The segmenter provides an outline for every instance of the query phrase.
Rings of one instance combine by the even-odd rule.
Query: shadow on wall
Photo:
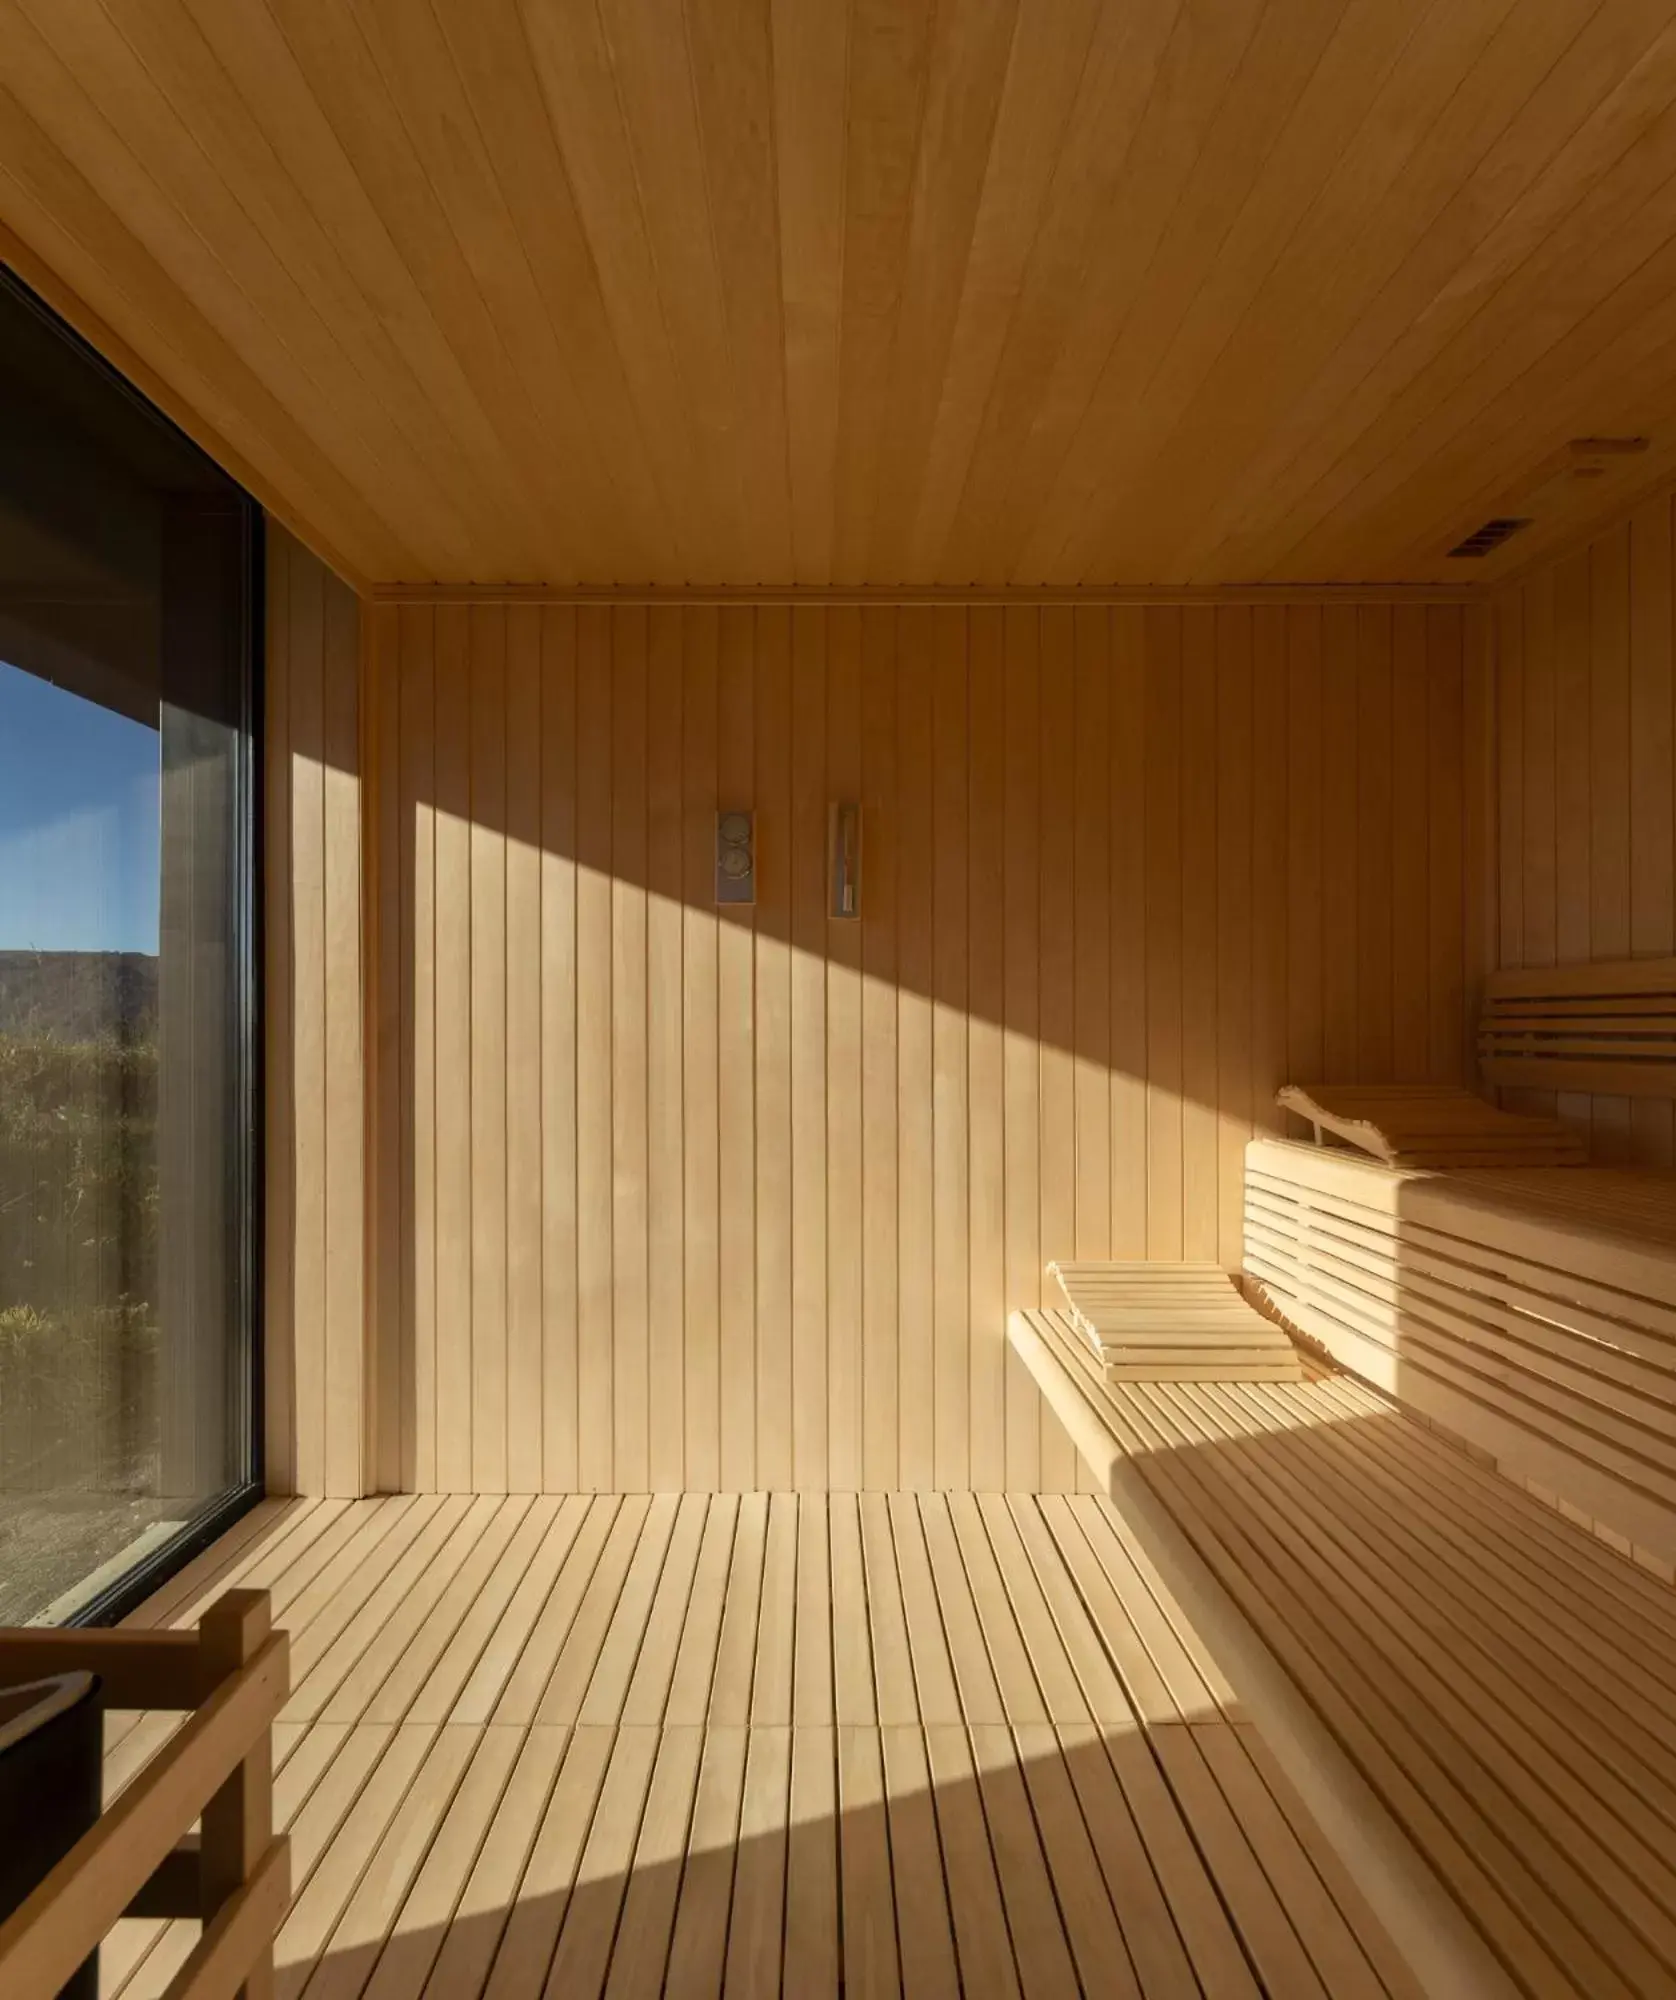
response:
[[[1246,1265],[1281,1314],[1344,1365],[1458,1436],[1516,1480],[1528,1482],[1649,1555],[1665,1572],[1676,1559],[1676,1470],[1667,1418],[1673,1391],[1663,1335],[1676,1300],[1676,1213],[1671,1175],[1569,1167],[1398,1178],[1346,1151],[1263,1144],[1250,1148],[1246,1188]]]
[[[611,609],[525,606],[375,608],[365,722],[377,776],[379,1484],[386,1487],[1026,1486],[1070,1482],[1075,1468],[1004,1350],[1005,1312],[1038,1301],[1043,1263],[1061,1254],[1240,1260],[1242,1148],[1286,1075],[1455,1075],[1462,1061],[1469,893],[1462,612],[1452,607]],[[830,921],[825,896],[829,804],[863,804],[862,921]],[[715,910],[715,813],[755,811],[759,876],[754,909]]]

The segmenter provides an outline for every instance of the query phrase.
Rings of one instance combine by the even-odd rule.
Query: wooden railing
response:
[[[194,1631],[32,1630],[0,1632],[0,1686],[81,1670],[100,1675],[105,1708],[189,1709],[188,1719],[0,1928],[0,1993],[8,2000],[50,2000],[121,1917],[202,1918],[202,1935],[166,1990],[165,2000],[269,2000],[273,1982],[273,1940],[290,1894],[288,1844],[273,1834],[271,1726],[288,1692],[287,1635],[272,1632],[266,1592],[232,1590],[216,1601]]]

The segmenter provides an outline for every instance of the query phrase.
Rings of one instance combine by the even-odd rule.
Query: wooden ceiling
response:
[[[361,581],[1008,586],[1489,579],[1579,531],[1676,467],[1676,0],[763,0],[0,0],[0,215],[23,273],[37,277],[326,554]],[[1476,566],[1442,553],[1490,514],[1514,512],[1571,437],[1626,432],[1654,440],[1624,471],[1544,495],[1536,526]]]

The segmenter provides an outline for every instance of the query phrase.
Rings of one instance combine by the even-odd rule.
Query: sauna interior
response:
[[[1676,1972],[1676,5],[1633,0],[0,0],[0,1993],[8,2000],[585,2000],[639,1996],[1128,1996],[1128,2000],[1669,2000]]]

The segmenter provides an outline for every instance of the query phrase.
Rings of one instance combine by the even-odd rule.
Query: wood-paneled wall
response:
[[[354,1497],[370,1489],[365,1365],[364,1120],[362,941],[362,782],[359,757],[360,613],[355,595],[278,526],[269,523],[267,543],[264,980],[266,1138],[264,1345],[265,1478],[270,1492]]]
[[[1668,954],[1676,950],[1676,751],[1673,747],[1676,671],[1673,667],[1672,553],[1676,511],[1669,496],[1503,595],[1497,602],[1499,963],[1518,968]],[[1658,1100],[1561,1095],[1558,1110],[1588,1127],[1594,1156],[1604,1163],[1675,1164],[1672,1105]],[[1553,1109],[1553,1093],[1508,1093],[1508,1101]]]
[[[1240,1259],[1242,1149],[1283,1079],[1455,1077],[1485,922],[1480,890],[1488,783],[1486,626],[1460,607],[601,607],[483,603],[374,609],[366,696],[376,784],[375,1478],[390,1489],[1059,1487],[1075,1481],[1070,1446],[1004,1343],[1007,1310],[1037,1302],[1042,1263],[1055,1255]],[[829,922],[824,908],[828,803],[842,797],[864,803],[862,921]],[[714,814],[728,806],[756,811],[760,882],[754,910],[713,907]]]

